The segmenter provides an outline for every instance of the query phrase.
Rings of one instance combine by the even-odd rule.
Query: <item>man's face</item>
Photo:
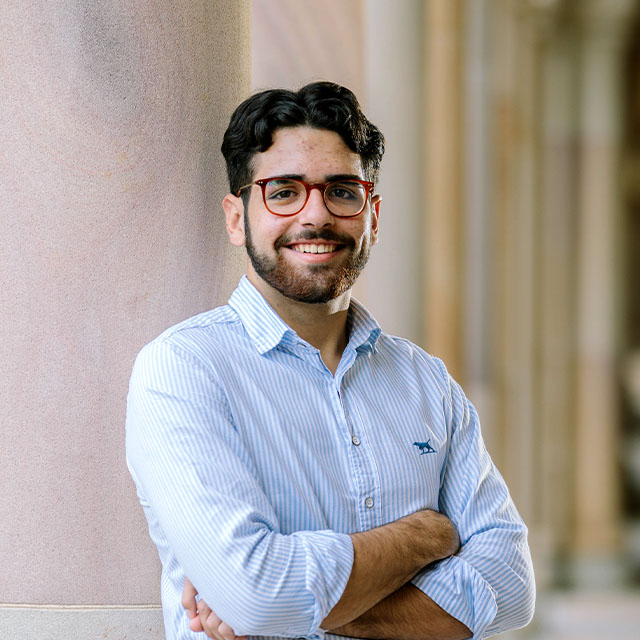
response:
[[[352,218],[336,218],[327,209],[319,189],[313,189],[303,210],[292,217],[279,217],[270,213],[264,205],[260,188],[253,185],[244,218],[245,232],[244,240],[250,260],[249,279],[261,289],[260,279],[288,298],[307,303],[322,303],[331,301],[350,290],[368,260],[371,248],[377,238],[377,195],[359,216]],[[296,177],[309,183],[326,182],[337,176],[364,179],[360,157],[346,146],[341,137],[335,132],[304,127],[293,127],[277,130],[274,135],[272,145],[266,152],[255,154],[253,163],[253,179],[283,176]]]

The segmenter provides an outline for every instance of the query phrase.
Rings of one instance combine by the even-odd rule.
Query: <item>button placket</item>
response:
[[[369,449],[364,436],[366,428],[356,404],[348,409],[347,400],[338,386],[337,391],[346,425],[349,431],[348,436],[351,442],[351,457],[355,478],[356,478],[359,530],[365,531],[381,524],[381,510],[379,504],[380,491],[379,478],[373,453]]]

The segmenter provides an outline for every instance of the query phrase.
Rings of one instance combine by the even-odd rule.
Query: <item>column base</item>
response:
[[[22,640],[26,638],[36,638],[40,640],[106,640],[165,640],[161,607],[157,606],[92,606],[20,605],[0,604],[0,626],[2,630],[2,640]]]

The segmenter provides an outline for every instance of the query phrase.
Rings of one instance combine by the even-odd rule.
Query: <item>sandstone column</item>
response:
[[[622,86],[621,75],[622,57],[621,44],[624,40],[624,29],[634,3],[630,1],[590,0],[581,4],[582,32],[580,90],[580,166],[581,174],[579,198],[577,344],[576,518],[574,535],[576,560],[576,582],[583,584],[604,585],[620,581],[620,570],[616,558],[620,537],[620,502],[617,457],[619,423],[615,363],[617,335],[618,256],[616,240],[620,217],[618,170]]]
[[[385,0],[366,0],[364,17],[366,95],[363,100],[367,115],[385,133],[386,145],[378,191],[382,196],[379,242],[372,252],[371,260],[355,288],[356,295],[370,308],[385,331],[406,337],[424,346],[421,333],[422,306],[421,301],[421,265],[424,244],[425,193],[423,183],[423,148],[422,131],[424,127],[423,101],[422,26],[423,3],[419,0],[392,2]]]
[[[249,0],[127,2],[6,0],[0,10],[0,244],[0,363],[1,485],[0,526],[0,634],[4,638],[164,638],[159,610],[159,564],[124,461],[125,397],[133,359],[142,345],[173,323],[225,300],[242,269],[240,257],[229,252],[219,203],[227,187],[219,146],[232,107],[249,93]]]
[[[491,169],[492,206],[491,223],[494,232],[490,242],[493,297],[493,318],[491,324],[496,389],[495,424],[492,436],[492,451],[525,520],[530,523],[534,516],[533,483],[535,479],[535,384],[534,375],[536,288],[536,267],[537,160],[539,125],[539,61],[536,49],[536,24],[530,8],[507,0],[498,0],[490,5],[492,12],[490,26],[493,45],[493,84],[491,110],[491,122],[493,149]]]
[[[491,76],[490,57],[490,32],[491,16],[490,7],[485,3],[466,3],[466,14],[463,21],[463,68],[462,79],[464,95],[463,104],[463,127],[462,172],[464,185],[463,192],[463,254],[466,258],[461,265],[464,283],[461,324],[463,329],[463,356],[465,375],[465,391],[472,400],[482,420],[484,437],[490,452],[493,448],[495,432],[492,410],[495,396],[495,387],[492,380],[491,335],[492,312],[491,253],[491,153],[490,80]]]
[[[424,308],[423,329],[427,350],[444,359],[452,375],[460,380],[462,373],[462,295],[463,291],[462,268],[463,227],[462,223],[463,191],[462,166],[462,84],[461,80],[464,33],[462,21],[465,7],[459,0],[433,0],[425,4],[425,20],[424,24],[426,96],[424,115],[426,126],[423,137],[423,145],[426,153],[424,174],[423,207],[426,222],[423,238]]]
[[[577,162],[578,134],[576,118],[578,98],[577,26],[574,21],[566,23],[561,12],[552,7],[548,16],[542,65],[542,113],[543,131],[540,178],[542,199],[538,217],[540,248],[537,270],[539,279],[537,313],[540,337],[536,374],[538,387],[536,431],[537,435],[537,468],[536,497],[538,509],[540,542],[537,559],[536,576],[539,590],[548,584],[566,584],[567,552],[573,547],[572,530],[574,493],[572,480],[575,470],[575,384],[574,367],[575,323],[577,196],[578,172]]]

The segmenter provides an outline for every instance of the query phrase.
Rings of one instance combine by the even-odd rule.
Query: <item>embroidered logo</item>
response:
[[[420,451],[420,456],[428,453],[434,453],[437,451],[430,445],[430,439],[425,442],[414,442],[413,445],[417,447]]]

